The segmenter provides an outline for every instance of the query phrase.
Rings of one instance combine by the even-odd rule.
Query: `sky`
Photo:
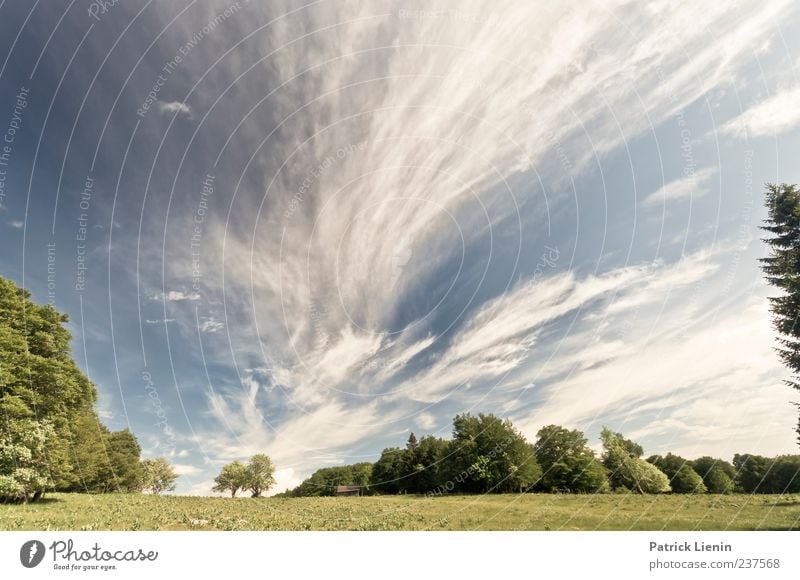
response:
[[[146,457],[167,456],[180,474],[177,493],[209,495],[213,477],[225,463],[265,451],[277,465],[277,492],[292,487],[319,467],[375,460],[386,447],[403,446],[410,432],[449,437],[455,414],[486,412],[509,418],[532,442],[541,426],[553,423],[584,430],[595,448],[603,425],[638,440],[649,454],[671,451],[687,457],[795,453],[796,393],[782,382],[789,376],[776,355],[767,297],[774,294],[759,271],[765,183],[800,182],[800,34],[800,6],[788,0],[701,4],[689,2],[332,1],[292,2],[157,0],[35,2],[3,0],[0,14],[0,273],[69,315],[76,361],[98,387],[98,411],[108,428],[133,430]]]

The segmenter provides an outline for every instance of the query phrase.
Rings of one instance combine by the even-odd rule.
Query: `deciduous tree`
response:
[[[624,488],[641,493],[663,493],[671,490],[667,476],[655,466],[640,458],[643,451],[641,446],[625,439],[622,435],[604,427],[601,434],[601,438],[604,449],[603,461],[605,466],[610,470],[612,482],[615,488]]]
[[[247,486],[248,482],[248,470],[246,465],[240,461],[235,461],[224,466],[219,474],[214,480],[215,484],[211,490],[218,492],[230,493],[231,497],[235,497],[237,492]]]
[[[539,430],[534,447],[537,459],[542,469],[542,476],[537,488],[545,491],[598,492],[608,490],[609,484],[605,468],[596,458],[593,451],[588,447],[588,441],[582,432],[554,425],[548,425]]]
[[[726,461],[708,456],[704,456],[697,459],[692,462],[693,467],[698,474],[703,478],[703,481],[709,493],[725,494],[734,492],[734,480],[736,473],[735,467]]]
[[[666,456],[654,455],[646,460],[657,467],[668,476],[673,493],[705,493],[707,489],[702,477],[696,472],[689,461],[670,452]]]
[[[243,489],[251,492],[252,497],[259,497],[271,488],[275,483],[274,473],[275,469],[271,460],[266,454],[256,454],[250,460],[247,466],[247,473],[246,484]]]
[[[158,495],[166,491],[173,491],[176,487],[175,482],[179,476],[174,469],[164,457],[152,459],[146,459],[141,462],[142,474],[141,488],[155,495]]]

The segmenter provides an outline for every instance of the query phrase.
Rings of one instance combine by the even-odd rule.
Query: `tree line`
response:
[[[72,358],[70,346],[71,335],[65,326],[69,318],[49,305],[41,306],[30,300],[30,293],[0,276],[0,502],[24,502],[36,500],[47,491],[67,491],[102,492],[145,490],[155,493],[172,489],[177,476],[164,458],[141,461],[141,448],[135,436],[128,429],[112,432],[99,421],[95,408],[97,388],[79,369]]]
[[[418,439],[412,432],[404,448],[386,448],[375,463],[366,462],[319,469],[297,487],[280,495],[288,497],[335,496],[336,486],[360,486],[364,494],[421,494],[433,496],[455,493],[549,492],[570,493],[602,493],[606,492],[661,493],[800,493],[800,455],[788,455],[770,458],[749,454],[736,454],[731,462],[708,456],[690,460],[671,453],[644,458],[644,450],[641,445],[607,428],[601,431],[602,453],[598,456],[590,447],[583,432],[549,424],[538,431],[535,443],[529,443],[510,421],[501,419],[491,414],[462,414],[454,418],[452,440],[426,435]]]

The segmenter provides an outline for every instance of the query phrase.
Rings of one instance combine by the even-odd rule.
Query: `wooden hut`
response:
[[[335,496],[361,496],[361,486],[337,486],[335,490]]]

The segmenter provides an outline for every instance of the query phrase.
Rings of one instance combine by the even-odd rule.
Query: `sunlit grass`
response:
[[[551,495],[543,494],[439,497],[431,499],[415,496],[394,496],[347,498],[212,498],[126,494],[91,495],[79,494],[50,494],[43,502],[26,505],[0,505],[0,529],[7,530],[596,530],[707,530],[800,529],[800,495],[709,495],[693,496],[677,495],[647,496],[614,494],[602,495]]]

